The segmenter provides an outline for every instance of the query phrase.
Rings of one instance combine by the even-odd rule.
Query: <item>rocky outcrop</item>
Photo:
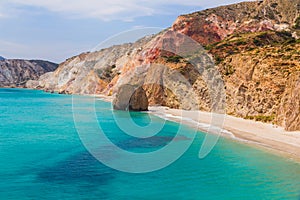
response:
[[[58,65],[47,61],[35,60],[21,60],[5,59],[1,61],[0,62],[0,87],[24,87],[26,82],[29,80],[36,80],[43,74],[53,71],[57,68]]]
[[[58,68],[54,73],[42,75],[38,81],[29,81],[26,85],[30,88],[35,88],[44,89],[48,91],[56,91],[60,93],[73,94],[73,93],[80,94],[93,94],[97,93],[112,94],[112,90],[120,75],[127,71],[131,67],[129,63],[140,50],[140,48],[146,44],[152,37],[146,37],[133,44],[128,44],[118,45],[92,53],[84,53],[73,57],[60,64]]]
[[[148,98],[149,105],[160,105],[185,109],[199,109],[212,112],[216,101],[225,101],[219,95],[214,95],[223,85],[226,89],[226,112],[230,115],[282,125],[288,130],[300,130],[299,115],[299,108],[291,109],[299,103],[298,84],[300,65],[299,17],[300,9],[300,0],[266,0],[241,3],[215,8],[180,16],[170,28],[155,35],[144,38],[134,43],[115,46],[95,52],[82,54],[69,59],[60,65],[55,72],[42,75],[38,81],[29,81],[27,86],[65,93],[91,94],[98,93],[117,96],[122,101],[116,100],[114,103],[118,109],[129,109],[129,102],[131,97],[131,106],[138,110],[143,106]],[[123,95],[122,87],[127,84],[133,85],[141,91],[133,96]],[[187,38],[191,38],[205,47],[189,52],[190,46],[182,45],[187,43]],[[213,78],[219,73],[224,82],[217,81]],[[218,73],[213,71],[216,64]],[[215,88],[210,86],[215,84]],[[145,91],[147,97],[143,95]],[[125,104],[122,99],[126,99]],[[141,100],[145,102],[137,102]]]
[[[297,84],[295,80],[300,77],[300,56],[299,52],[300,48],[300,41],[293,38],[289,32],[278,32],[268,31],[268,32],[241,34],[229,37],[221,42],[206,47],[214,56],[217,61],[219,69],[222,73],[226,85],[227,103],[227,113],[235,116],[272,123],[284,126],[288,130],[299,130],[300,126],[295,117],[298,111],[290,108],[297,105],[297,98],[293,94]],[[289,110],[293,110],[293,114],[288,114]]]
[[[285,111],[285,116],[286,114],[285,120],[286,118],[285,124],[286,130],[290,131],[294,131],[299,130],[300,118],[300,75],[298,74],[294,83],[295,83],[295,85],[291,85],[291,95],[288,101],[288,107]]]
[[[300,10],[299,6],[300,4],[300,0],[265,0],[263,1],[259,1],[247,2],[214,8],[186,15],[179,16],[171,28],[175,31],[178,31],[191,37],[202,44],[205,45],[218,42],[235,33],[239,33],[260,32],[269,30],[278,31],[283,31],[283,30],[296,32],[299,30],[295,30],[296,20],[299,16]]]
[[[132,85],[126,84],[118,88],[118,90],[116,93],[116,97],[113,102],[113,108],[117,110],[123,110],[142,111],[147,111],[148,109],[148,99],[145,90],[141,87],[137,87]]]

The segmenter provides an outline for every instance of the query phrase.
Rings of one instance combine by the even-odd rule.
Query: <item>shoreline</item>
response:
[[[266,123],[249,120],[228,115],[224,115],[224,120],[220,136],[251,146],[294,161],[300,163],[300,131],[289,132],[284,130],[284,128],[279,126]],[[180,109],[176,109],[160,106],[149,106],[149,111],[146,113],[152,114],[161,118],[175,122],[181,123],[208,134],[208,127],[210,126],[212,118],[212,113],[200,111],[188,111]],[[113,97],[102,95],[93,95],[94,97],[107,102],[112,102]]]
[[[282,127],[277,126],[270,124],[254,121],[227,115],[224,115],[224,120],[222,130],[220,136],[248,145],[253,146],[259,149],[268,151],[269,152],[295,161],[300,163],[300,131],[290,132],[285,131]],[[162,118],[179,123],[182,123],[205,133],[207,133],[211,122],[211,113],[207,112],[199,111],[189,111],[177,109],[173,109],[166,107],[158,106],[154,106],[149,108],[149,113],[150,113]],[[183,121],[182,117],[183,115],[185,119]],[[207,126],[203,126],[204,123]]]

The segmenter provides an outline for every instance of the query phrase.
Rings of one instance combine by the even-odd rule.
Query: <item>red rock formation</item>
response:
[[[132,44],[119,45],[96,52],[82,54],[74,57],[61,64],[54,73],[44,75],[32,85],[37,88],[41,88],[68,93],[102,93],[108,95],[114,95],[122,85],[129,83],[142,86],[146,93],[149,103],[153,105],[162,105],[176,108],[193,109],[197,108],[209,111],[214,103],[210,93],[212,89],[208,87],[205,78],[205,69],[211,67],[213,57],[225,82],[227,98],[227,113],[235,116],[275,123],[285,126],[287,130],[300,130],[300,125],[297,112],[291,112],[291,107],[280,107],[281,102],[291,102],[287,105],[292,105],[292,101],[298,101],[297,89],[283,86],[294,76],[298,77],[297,73],[300,69],[299,43],[296,39],[299,34],[298,25],[300,0],[266,0],[261,2],[248,2],[215,8],[180,16],[174,23],[171,28],[151,37],[146,37]],[[207,48],[207,53],[201,47],[188,55],[188,48],[181,44],[187,43],[187,38],[191,38]],[[199,54],[203,54],[201,59],[195,60],[202,66],[197,68],[191,62]],[[283,96],[294,96],[289,100],[285,101]],[[193,91],[197,98],[193,98]]]

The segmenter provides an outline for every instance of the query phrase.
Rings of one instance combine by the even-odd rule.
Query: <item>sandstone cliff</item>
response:
[[[82,54],[69,59],[60,65],[55,72],[45,74],[37,81],[29,81],[26,86],[65,93],[93,94],[100,93],[107,95],[117,94],[121,86],[129,83],[137,88],[141,86],[146,93],[150,105],[162,105],[174,108],[197,109],[208,111],[214,110],[214,101],[224,101],[220,97],[211,95],[216,88],[208,86],[213,84],[221,87],[223,83],[226,90],[226,112],[230,115],[282,125],[288,130],[300,130],[299,107],[300,36],[300,0],[266,0],[258,2],[247,2],[210,9],[186,15],[179,16],[171,28],[153,36],[146,37],[134,43],[115,46],[96,52]],[[187,41],[182,35],[189,37],[203,45],[206,50],[196,47],[197,51],[186,53],[182,48]],[[207,78],[218,73],[213,71],[214,61],[224,83]],[[165,44],[166,48],[162,48]]]
[[[0,87],[23,87],[28,80],[37,80],[40,76],[41,75],[51,71],[54,71],[57,67],[58,65],[47,61],[35,60],[21,60],[3,59],[1,60],[0,61]]]

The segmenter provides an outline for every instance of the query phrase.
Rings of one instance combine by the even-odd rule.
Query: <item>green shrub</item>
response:
[[[271,122],[275,119],[275,115],[257,115],[255,116],[246,116],[245,119],[256,120],[254,121],[259,121],[267,123],[267,122]]]
[[[220,64],[223,60],[222,58],[217,55],[215,57],[215,63],[216,65]]]
[[[296,29],[300,29],[300,16],[296,19],[294,27]]]
[[[225,75],[228,76],[232,75],[235,71],[236,71],[232,65],[226,65],[225,68]]]
[[[239,39],[241,40],[237,40],[235,44],[238,46],[243,45],[247,45],[247,42],[243,40]]]
[[[258,38],[263,39],[267,38],[269,34],[267,33],[269,32],[263,32],[261,33],[257,36]]]
[[[172,56],[166,57],[166,61],[168,62],[175,63],[179,63],[181,61],[181,57],[177,55]]]
[[[262,46],[262,44],[260,40],[256,39],[254,39],[253,42],[256,46]]]
[[[289,39],[287,38],[292,38],[292,36],[291,32],[287,31],[277,31],[276,34],[281,37],[284,38]]]
[[[228,43],[224,43],[222,44],[217,46],[216,49],[222,49],[223,48],[232,46],[232,44]]]

